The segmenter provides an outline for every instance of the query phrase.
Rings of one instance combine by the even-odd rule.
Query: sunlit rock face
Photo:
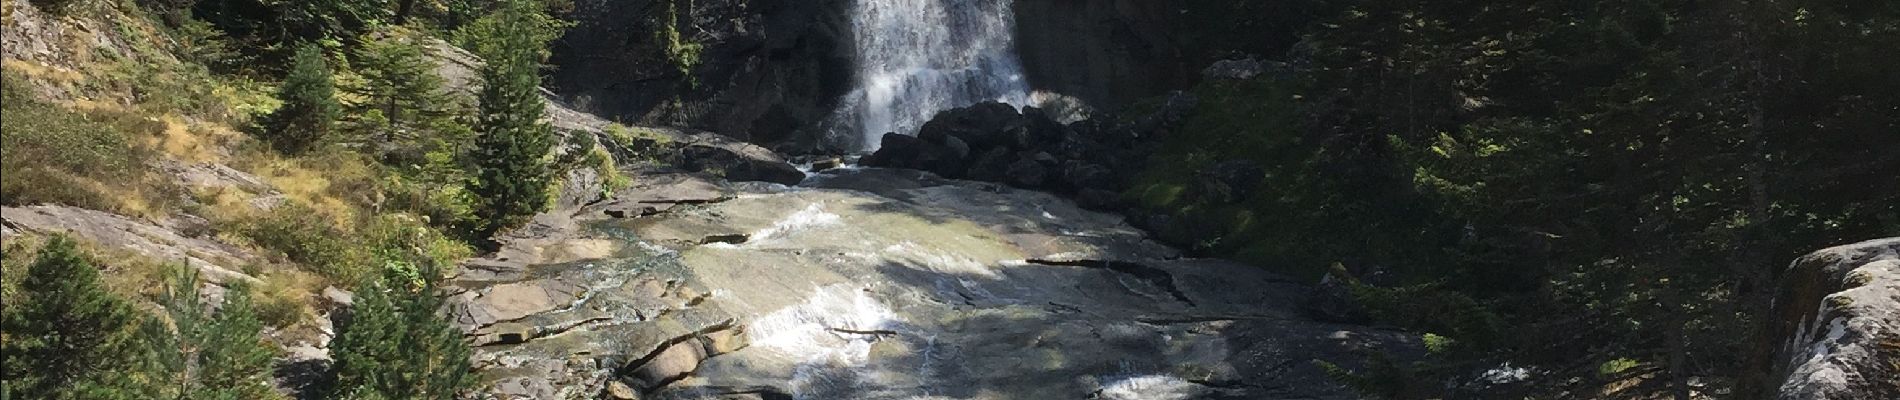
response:
[[[1802,257],[1791,265],[1774,305],[1775,309],[1767,337],[1774,342],[1763,346],[1777,348],[1765,390],[1772,390],[1771,398],[1792,400],[1900,398],[1900,238],[1889,238],[1825,249]]]
[[[844,168],[818,173],[799,185],[729,184],[686,176],[651,176],[601,202],[565,211],[571,225],[549,224],[538,235],[513,239],[506,259],[479,259],[465,268],[451,309],[477,343],[476,364],[498,398],[635,397],[643,399],[1001,399],[1056,398],[1164,399],[1213,398],[1357,398],[1323,375],[1312,359],[1359,367],[1364,351],[1403,357],[1419,352],[1412,334],[1306,320],[1296,309],[1309,288],[1258,268],[1224,261],[1184,259],[1111,215],[1091,212],[1053,195],[981,183],[947,180],[916,171]],[[653,204],[641,213],[625,212],[626,204]]]

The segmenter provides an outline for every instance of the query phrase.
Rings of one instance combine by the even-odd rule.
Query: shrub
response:
[[[156,387],[168,397],[198,399],[270,399],[279,397],[268,383],[275,349],[261,340],[260,333],[263,325],[255,311],[249,286],[240,282],[231,284],[216,312],[208,313],[199,289],[201,283],[196,268],[174,265],[166,286],[158,300],[171,324],[147,323],[143,330],[147,350],[154,360],[152,376],[158,380]]]
[[[587,153],[586,162],[602,176],[604,196],[632,186],[632,178],[620,171],[613,157],[607,150],[600,146],[596,146]]]
[[[81,1],[79,0],[32,0],[31,3],[43,10],[55,14],[63,14],[71,9],[72,6]]]
[[[337,227],[330,218],[296,202],[286,202],[267,212],[239,220],[235,231],[261,248],[282,253],[288,260],[302,265],[321,276],[341,282],[351,282],[362,277],[367,262],[351,233]]]
[[[267,326],[282,329],[302,322],[311,315],[307,302],[312,296],[309,290],[301,286],[298,277],[307,276],[299,272],[281,271],[262,278],[263,282],[253,294],[257,317]]]
[[[358,285],[357,297],[351,313],[338,326],[338,334],[332,345],[337,381],[329,398],[356,398],[452,399],[475,384],[475,376],[469,373],[469,350],[460,333],[436,314],[442,303],[435,284],[440,278],[437,265],[419,265],[390,261],[394,267],[385,271],[413,271],[418,275],[387,273],[377,279],[369,279]]]

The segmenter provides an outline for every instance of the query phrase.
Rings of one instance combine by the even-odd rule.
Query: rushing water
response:
[[[853,8],[853,31],[856,55],[857,88],[842,101],[832,125],[843,141],[859,144],[861,149],[874,151],[882,134],[889,132],[912,134],[938,111],[992,100],[1021,107],[1029,102],[1029,89],[1015,51],[1012,0],[858,0]]]

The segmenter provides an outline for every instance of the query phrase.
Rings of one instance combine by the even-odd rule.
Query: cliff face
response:
[[[1179,4],[1169,1],[1136,0],[1087,1],[1040,0],[1019,0],[1015,2],[1017,44],[1027,77],[1035,89],[1075,97],[1097,108],[1115,108],[1141,98],[1162,94],[1169,90],[1187,87],[1196,70],[1189,67],[1172,29],[1179,21]]]
[[[818,150],[818,125],[833,113],[840,98],[852,90],[854,58],[850,17],[854,0],[791,1],[700,0],[696,2],[579,0],[574,14],[577,25],[553,45],[552,89],[577,108],[623,122],[676,126],[705,130],[791,152]],[[1033,88],[1076,98],[1095,108],[1112,108],[1189,85],[1205,62],[1185,60],[1173,30],[1181,22],[1179,5],[1153,0],[1085,1],[1021,0],[1014,2],[1018,50]],[[670,3],[678,14],[682,43],[702,45],[697,64],[684,74],[668,56],[662,35]]]
[[[1900,238],[1888,238],[1821,250],[1794,261],[1775,301],[1767,337],[1773,341],[1764,345],[1776,346],[1773,368],[1766,385],[1774,391],[1773,398],[1791,400],[1900,398]]]
[[[792,133],[816,123],[832,110],[838,97],[849,90],[851,58],[847,0],[766,0],[630,1],[580,0],[574,13],[577,25],[552,45],[554,70],[550,84],[559,95],[582,110],[624,122],[669,125],[707,130],[756,143],[797,142]],[[701,46],[696,65],[683,75],[660,37],[671,8],[676,13],[681,44]]]

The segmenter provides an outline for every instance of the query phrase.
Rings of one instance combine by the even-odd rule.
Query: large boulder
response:
[[[1773,398],[1786,400],[1900,399],[1900,238],[1888,238],[1826,249],[1801,257],[1790,266],[1771,314],[1769,336],[1778,347],[1768,385],[1774,387]]]
[[[1138,125],[1096,123],[1084,121],[1066,125],[1057,122],[1047,113],[1032,106],[1020,111],[1004,103],[986,102],[944,111],[922,126],[916,137],[887,133],[879,150],[859,161],[865,166],[915,169],[929,171],[944,177],[997,182],[1024,188],[1051,190],[1071,194],[1086,192],[1098,193],[1119,192],[1122,188],[1121,179],[1137,171],[1151,144],[1139,139],[1152,135],[1128,131]],[[1111,205],[1113,201],[1089,201],[1090,205]]]

